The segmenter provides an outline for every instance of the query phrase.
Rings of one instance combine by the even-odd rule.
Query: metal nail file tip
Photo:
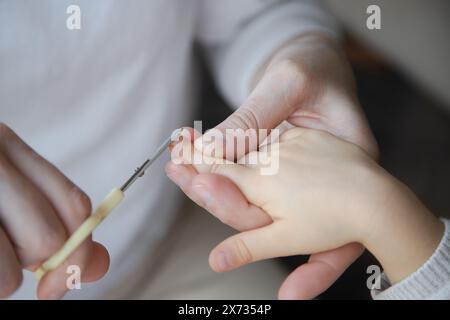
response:
[[[120,189],[124,193],[138,178],[143,176],[145,172],[155,160],[157,160],[160,155],[166,150],[170,143],[177,140],[182,131],[182,127],[178,129],[174,130],[170,137],[167,138],[157,149],[150,158],[146,159],[142,165],[136,169],[133,175],[124,183]]]

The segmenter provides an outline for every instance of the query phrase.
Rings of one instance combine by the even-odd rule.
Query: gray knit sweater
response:
[[[411,299],[435,299],[450,300],[450,220],[446,219],[442,219],[445,225],[445,229],[443,237],[439,245],[433,254],[418,270],[402,281],[392,286],[384,273],[381,277],[380,289],[372,289],[371,292],[373,298],[377,300],[389,300],[396,299],[400,300]]]

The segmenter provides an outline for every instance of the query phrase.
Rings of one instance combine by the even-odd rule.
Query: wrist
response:
[[[406,186],[388,174],[384,174],[381,178],[381,184],[379,194],[382,204],[378,208],[366,229],[363,239],[363,244],[379,261],[392,284],[399,282],[417,270],[432,256],[442,237],[444,230],[444,224],[428,210]]]

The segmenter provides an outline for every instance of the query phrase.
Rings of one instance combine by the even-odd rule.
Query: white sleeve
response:
[[[199,13],[197,28],[197,39],[205,50],[207,58],[216,81],[222,93],[231,105],[237,107],[242,103],[249,93],[251,79],[260,66],[266,62],[274,52],[286,42],[303,34],[314,32],[328,35],[334,38],[338,36],[336,24],[332,16],[328,14],[318,5],[317,0],[229,0],[223,1],[217,0],[200,0]]]

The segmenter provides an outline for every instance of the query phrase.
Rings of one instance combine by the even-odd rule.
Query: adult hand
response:
[[[273,129],[284,122],[294,126],[323,130],[360,146],[374,158],[378,157],[377,144],[370,130],[366,119],[357,99],[351,70],[343,54],[333,40],[319,35],[307,35],[293,40],[280,49],[255,77],[254,88],[248,98],[238,110],[215,128],[224,132],[226,138],[224,153],[225,157],[230,160],[238,159],[244,154],[234,153],[234,138],[226,135],[225,129]],[[236,185],[224,176],[207,173],[199,174],[192,166],[178,165],[169,162],[166,167],[167,174],[191,199],[228,225],[240,231],[253,229],[272,223],[271,218],[258,207],[250,204]],[[360,244],[349,244],[340,248],[311,255],[308,262],[302,265],[292,272],[280,288],[279,297],[293,299],[312,299],[327,289],[364,250]]]
[[[13,293],[20,285],[22,280],[22,269],[35,270],[39,265],[53,254],[63,245],[67,238],[91,213],[91,203],[87,196],[55,167],[39,155],[18,137],[9,127],[0,123],[0,298],[6,297]],[[63,265],[45,275],[38,284],[37,294],[39,298],[48,299],[57,299],[62,297],[68,290],[66,282],[68,277],[66,270],[68,265],[76,265],[80,267],[82,281],[89,282],[101,278],[107,271],[109,264],[109,255],[104,247],[88,238],[69,258]]]

